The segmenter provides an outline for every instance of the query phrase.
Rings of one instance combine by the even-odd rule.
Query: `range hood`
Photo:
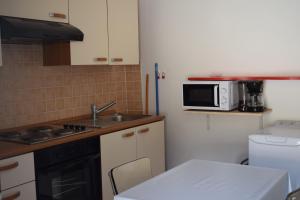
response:
[[[84,34],[77,28],[67,23],[54,22],[38,20],[21,18],[2,16],[0,16],[1,38],[7,40],[33,40],[56,41],[83,41]]]

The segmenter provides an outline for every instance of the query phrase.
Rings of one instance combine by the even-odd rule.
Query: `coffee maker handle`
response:
[[[219,94],[218,90],[219,86],[217,85],[215,85],[214,88],[214,104],[215,106],[219,106],[219,100],[218,102]]]

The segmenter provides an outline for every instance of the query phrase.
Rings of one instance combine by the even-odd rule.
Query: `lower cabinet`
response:
[[[36,200],[36,190],[35,181],[33,181],[22,185],[11,188],[1,192],[2,198],[2,200],[15,200],[13,199],[22,200]]]
[[[126,162],[136,159],[136,141],[135,132],[134,128],[133,128],[111,133],[107,135],[101,136],[101,157],[102,179],[102,188],[103,200],[113,199],[113,193],[110,182],[109,178],[108,173],[112,168]]]
[[[34,158],[33,153],[27,153],[29,154],[25,154],[18,156],[13,157],[6,159],[0,160],[0,191],[3,191],[10,188],[35,180],[34,162]]]
[[[164,121],[154,123],[137,127],[136,131],[137,135],[137,158],[148,157],[151,161],[151,165],[152,175],[155,176],[165,171],[165,159],[164,128]]]
[[[34,157],[33,153],[28,153],[21,155],[17,156],[6,159],[0,160],[0,188],[2,200],[12,200],[16,199],[21,200],[35,200],[36,198],[35,176],[34,165]]]
[[[152,123],[116,132],[101,136],[101,154],[102,176],[102,186],[103,200],[113,200],[113,193],[110,182],[108,174],[111,169],[122,164],[135,160],[139,158],[146,157],[150,158],[151,162],[152,175],[155,176],[165,171],[165,156],[164,133],[164,121],[160,121]]]

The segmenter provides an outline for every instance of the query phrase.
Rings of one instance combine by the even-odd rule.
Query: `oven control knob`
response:
[[[63,125],[64,129],[69,129],[69,125],[67,124],[65,124]]]
[[[225,88],[221,88],[221,93],[223,94],[227,93],[227,89]]]
[[[75,125],[74,128],[75,131],[80,131],[81,130],[81,126],[79,125]]]
[[[224,96],[223,95],[221,102],[221,104],[223,104],[227,103],[227,98]]]
[[[74,129],[74,125],[70,124],[69,127],[69,129]]]
[[[81,131],[85,131],[86,130],[86,126],[82,125],[81,124],[80,129]]]

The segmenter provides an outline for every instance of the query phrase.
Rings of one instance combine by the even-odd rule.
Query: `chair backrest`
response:
[[[289,193],[286,199],[287,200],[300,200],[300,188],[294,191]]]
[[[142,159],[135,160],[121,165],[110,170],[109,175],[114,193],[115,195],[132,187],[138,184],[147,180],[152,177],[150,159],[148,158],[140,158]]]

